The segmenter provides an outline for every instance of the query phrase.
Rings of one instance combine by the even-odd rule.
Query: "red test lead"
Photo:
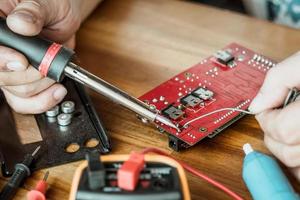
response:
[[[117,175],[118,183],[118,187],[125,190],[133,191],[135,188],[137,184],[139,179],[140,173],[144,167],[145,162],[144,161],[144,155],[139,153],[133,152],[130,156],[128,160],[124,162],[120,169],[118,170]]]
[[[46,200],[45,194],[47,189],[47,182],[46,182],[49,175],[49,171],[48,170],[44,176],[43,180],[40,180],[37,184],[34,190],[32,190],[29,192],[28,192],[27,196],[27,200]]]

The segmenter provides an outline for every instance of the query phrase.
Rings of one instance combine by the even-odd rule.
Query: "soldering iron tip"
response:
[[[157,120],[166,125],[175,129],[179,132],[180,132],[180,130],[173,122],[166,118],[160,115],[157,115],[156,117],[156,121]]]

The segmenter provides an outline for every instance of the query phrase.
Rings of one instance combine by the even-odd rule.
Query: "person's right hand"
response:
[[[296,101],[291,103],[284,108],[280,108],[288,94],[291,88],[295,88],[300,89],[300,51],[278,64],[267,73],[265,80],[258,94],[251,104],[249,108],[250,111],[256,114],[256,118],[264,132],[264,140],[266,145],[271,152],[288,167],[292,169],[292,171],[300,182],[300,100],[297,99]]]
[[[0,0],[0,15],[7,18],[7,24],[12,31],[25,36],[34,36],[39,34],[49,39],[66,45],[71,48],[74,48],[75,42],[75,33],[78,29],[80,25],[81,19],[80,9],[81,5],[81,0],[53,0],[49,1],[43,0]],[[20,113],[41,113],[51,108],[62,100],[68,91],[60,84],[56,84],[53,80],[41,76],[39,72],[31,66],[23,55],[12,49],[0,45],[0,85],[10,106],[16,111]]]

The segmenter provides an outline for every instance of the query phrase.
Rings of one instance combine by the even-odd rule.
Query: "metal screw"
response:
[[[59,106],[56,106],[51,109],[47,111],[45,112],[47,113],[45,113],[47,117],[54,117],[58,115],[59,113]]]
[[[201,132],[207,132],[207,128],[203,127],[200,127],[199,130]]]
[[[58,124],[62,126],[66,126],[70,124],[71,122],[72,116],[69,114],[63,113],[57,116]]]
[[[65,113],[69,114],[73,112],[74,112],[75,108],[75,103],[72,101],[66,101],[61,104],[61,109],[63,113]]]

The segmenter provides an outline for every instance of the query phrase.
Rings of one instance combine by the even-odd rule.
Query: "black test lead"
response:
[[[152,111],[147,104],[132,96],[83,69],[71,61],[75,53],[71,50],[61,45],[37,36],[33,37],[22,36],[11,31],[6,24],[6,20],[4,18],[0,18],[0,44],[14,49],[24,54],[27,58],[32,66],[38,70],[43,76],[48,77],[58,82],[60,82],[66,76],[84,85],[105,96],[111,100],[122,105],[138,114],[144,121],[159,122],[175,129],[180,133],[180,129],[170,120],[156,112]]]
[[[42,146],[38,146],[34,151],[32,154],[29,154],[25,155],[25,157],[22,163],[19,163],[15,165],[15,170],[12,176],[2,190],[0,194],[0,199],[3,200],[8,200],[12,199],[15,195],[18,189],[23,183],[25,179],[31,175],[31,166],[34,160],[36,155],[40,149],[41,147]]]

